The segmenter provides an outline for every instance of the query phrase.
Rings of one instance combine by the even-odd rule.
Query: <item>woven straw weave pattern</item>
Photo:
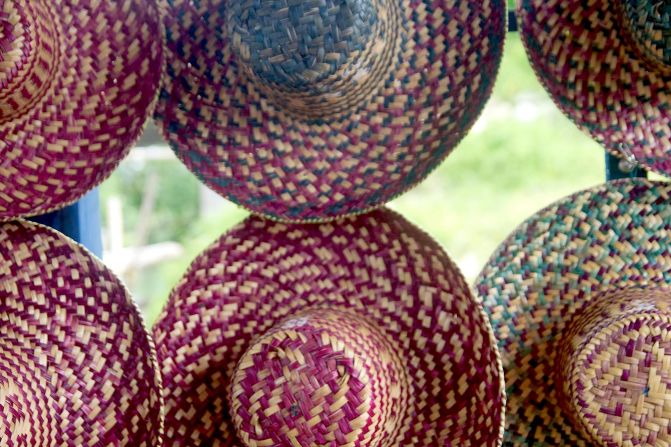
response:
[[[657,39],[665,39],[639,24],[629,31],[628,23],[637,19],[633,9],[629,9],[631,17],[622,14],[621,2],[606,0],[520,0],[517,10],[521,34],[531,62],[538,77],[560,109],[582,130],[587,133],[614,155],[632,157],[647,169],[667,175],[671,173],[671,139],[669,98],[671,90],[671,71],[643,57],[642,52],[648,54],[659,44],[644,39],[653,35]],[[638,1],[647,26],[653,26],[655,13],[663,15],[666,2],[652,1]],[[665,56],[656,53],[651,58],[663,60]]]
[[[377,21],[376,5],[369,0],[318,0],[295,2],[270,2],[260,3],[248,0],[230,3],[228,14],[228,31],[237,57],[248,65],[250,71],[262,81],[278,87],[309,94],[319,94],[321,89],[314,89],[320,82],[336,73],[343,64],[348,63],[354,52],[363,50],[373,34],[373,26]]]
[[[402,361],[409,381],[408,405],[393,407],[399,418],[399,435],[384,441],[384,446],[433,446],[437,445],[494,446],[500,443],[503,401],[500,365],[486,318],[454,264],[433,240],[402,218],[386,209],[354,218],[348,218],[332,224],[289,226],[252,217],[219,239],[196,259],[173,292],[154,331],[165,383],[167,442],[174,446],[242,446],[236,435],[227,398],[237,363],[255,339],[286,319],[314,308],[349,309],[360,314],[383,331]]]
[[[11,447],[95,447],[106,446],[155,447],[162,444],[162,413],[161,382],[153,345],[144,327],[137,309],[119,280],[85,250],[53,230],[38,225],[17,221],[0,225],[0,288],[3,296],[0,306],[0,372],[0,445]]]
[[[625,21],[631,34],[632,43],[640,49],[642,56],[657,64],[657,68],[662,69],[671,64],[671,6],[668,2],[657,0],[627,0],[620,3],[624,10]]]
[[[641,180],[626,180],[607,184],[572,195],[544,209],[526,221],[506,239],[494,254],[476,281],[476,289],[484,304],[494,328],[506,373],[507,406],[505,446],[524,445],[537,446],[572,445],[586,447],[592,445],[561,409],[561,397],[556,390],[561,387],[556,376],[562,335],[580,305],[589,303],[602,292],[635,287],[650,287],[671,282],[671,185]]]
[[[153,108],[162,74],[163,46],[158,7],[154,0],[85,0],[4,0],[0,5],[0,108],[0,151],[3,160],[0,166],[0,219],[40,214],[73,202],[108,176],[138,138]]]
[[[633,288],[599,293],[585,309],[579,309],[562,335],[558,364],[562,367],[557,377],[563,389],[560,393],[562,405],[574,421],[575,427],[581,427],[586,439],[592,439],[595,444],[604,446],[619,445],[669,445],[671,440],[671,425],[666,402],[671,381],[668,371],[671,360],[671,315],[669,311],[670,289]]]
[[[274,219],[289,221],[323,221],[350,214],[361,213],[381,205],[416,185],[450,153],[475,121],[490,93],[500,61],[505,31],[505,3],[501,0],[470,2],[451,0],[340,0],[306,0],[287,3],[287,11],[299,4],[313,21],[312,5],[323,16],[329,18],[328,4],[362,11],[372,5],[376,18],[360,23],[352,17],[350,29],[343,18],[343,28],[356,30],[344,39],[348,47],[329,54],[339,62],[319,64],[320,53],[306,55],[307,70],[301,66],[281,67],[294,53],[284,55],[270,68],[261,56],[275,57],[280,47],[266,38],[256,52],[241,43],[250,26],[231,25],[229,0],[170,0],[166,16],[169,67],[156,114],[160,128],[180,159],[208,186],[243,207]],[[330,40],[339,28],[316,32],[308,25],[302,32],[313,32],[324,40],[324,59]],[[313,84],[296,91],[296,71],[313,80]],[[239,8],[249,7],[249,0],[234,4]],[[265,38],[261,33],[244,39]]]
[[[379,329],[364,318],[352,312],[330,310],[326,308],[312,310],[290,318],[253,343],[238,363],[232,381],[229,399],[233,422],[244,445],[255,447],[265,445],[326,445],[334,442],[340,445],[382,446],[389,445],[397,438],[403,413],[397,409],[408,406],[408,378],[402,361],[392,344]]]
[[[26,111],[38,101],[48,87],[51,79],[54,75],[58,59],[58,51],[50,42],[57,42],[57,28],[49,16],[49,9],[39,2],[28,5],[24,10],[16,8],[12,1],[4,3],[0,13],[0,28],[2,32],[0,39],[2,49],[0,81],[0,121],[4,121]],[[26,78],[30,78],[30,84],[24,85]]]

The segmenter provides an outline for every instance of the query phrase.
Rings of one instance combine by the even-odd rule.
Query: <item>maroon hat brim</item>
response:
[[[598,0],[587,2],[580,0],[518,0],[517,11],[521,35],[531,63],[539,79],[561,111],[579,127],[616,156],[626,158],[663,175],[671,175],[671,71],[651,65],[632,42],[616,3],[608,0]]]
[[[506,6],[503,0],[459,1],[451,0],[386,2],[377,0],[371,2],[389,22],[358,65],[376,84],[359,93],[355,81],[334,77],[332,90],[311,100],[320,106],[332,103],[339,107],[338,111],[324,116],[312,116],[304,110],[295,111],[290,103],[302,101],[307,93],[274,97],[278,88],[255,81],[237,57],[227,34],[227,0],[171,1],[165,17],[167,32],[167,74],[155,115],[158,125],[175,153],[196,176],[216,192],[256,214],[280,221],[303,222],[327,221],[342,216],[358,214],[383,205],[421,182],[457,145],[473,125],[490,96],[502,56],[505,36]]]
[[[223,236],[196,259],[172,293],[154,332],[164,378],[167,412],[166,441],[176,447],[195,447],[241,445],[231,421],[227,400],[230,382],[237,362],[253,340],[288,316],[312,308],[334,307],[356,311],[381,328],[395,344],[411,381],[407,406],[396,410],[404,413],[398,438],[388,443],[395,446],[475,445],[482,446],[500,446],[505,400],[499,359],[488,321],[461,274],[439,245],[402,217],[385,208],[368,214],[321,225],[288,225],[251,217]]]
[[[0,346],[0,440],[5,445],[88,447],[101,446],[154,447],[162,444],[163,414],[161,378],[153,342],[144,326],[139,312],[120,280],[97,259],[82,247],[56,231],[40,225],[22,221],[0,223],[0,324],[2,331]]]
[[[82,0],[29,0],[47,10],[49,17],[43,17],[53,29],[55,41],[50,42],[55,59],[53,71],[45,75],[46,88],[26,111],[0,123],[0,220],[46,213],[74,202],[109,176],[139,138],[155,106],[164,69],[164,29],[161,25],[159,6],[155,0],[100,1]]]

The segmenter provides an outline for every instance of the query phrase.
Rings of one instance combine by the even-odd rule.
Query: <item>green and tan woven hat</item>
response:
[[[671,439],[671,185],[638,179],[613,182],[580,192],[557,202],[528,219],[498,248],[476,281],[477,294],[483,301],[498,339],[506,376],[508,400],[505,445],[512,446],[670,446]]]

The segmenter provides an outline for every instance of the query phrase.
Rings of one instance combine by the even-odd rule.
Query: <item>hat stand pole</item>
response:
[[[605,153],[605,166],[606,180],[613,180],[625,178],[633,178],[638,177],[647,178],[647,173],[645,170],[638,167],[634,167],[631,169],[623,169],[622,160],[607,152]],[[518,32],[518,21],[514,10],[508,10],[508,32]]]
[[[606,176],[607,180],[612,180],[626,178],[633,178],[638,177],[647,178],[647,172],[639,167],[635,167],[631,169],[622,170],[623,160],[608,153],[606,153]]]
[[[77,202],[57,211],[38,216],[33,217],[29,220],[49,226],[57,230],[83,245],[90,251],[98,257],[102,257],[102,242],[100,212],[99,195],[97,188],[88,193]]]

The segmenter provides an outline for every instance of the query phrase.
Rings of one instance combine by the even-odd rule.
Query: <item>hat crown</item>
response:
[[[0,122],[17,117],[37,102],[49,85],[50,75],[55,66],[58,55],[55,22],[52,17],[49,3],[38,0],[5,0],[0,7]]]
[[[254,342],[240,360],[234,374],[229,395],[232,417],[240,438],[247,446],[270,445],[290,447],[320,445],[368,445],[380,447],[394,445],[408,400],[408,379],[402,364],[391,343],[378,329],[363,318],[350,312],[322,309],[310,311],[287,320]]]
[[[343,68],[352,57],[352,53],[362,50],[371,38],[377,19],[377,11],[371,0],[245,0],[231,3],[228,18],[229,33],[232,37],[233,47],[240,59],[254,75],[265,83],[277,86],[283,89],[318,94],[328,89],[323,82]]]
[[[598,445],[654,445],[671,443],[671,408],[668,404],[671,394],[671,291],[660,289],[638,289],[634,288],[604,294],[592,300],[572,318],[563,334],[559,354],[560,375],[557,379],[563,408],[588,438]]]
[[[666,0],[623,0],[621,3],[627,30],[636,47],[643,56],[655,63],[667,66],[671,66],[671,3]]]

